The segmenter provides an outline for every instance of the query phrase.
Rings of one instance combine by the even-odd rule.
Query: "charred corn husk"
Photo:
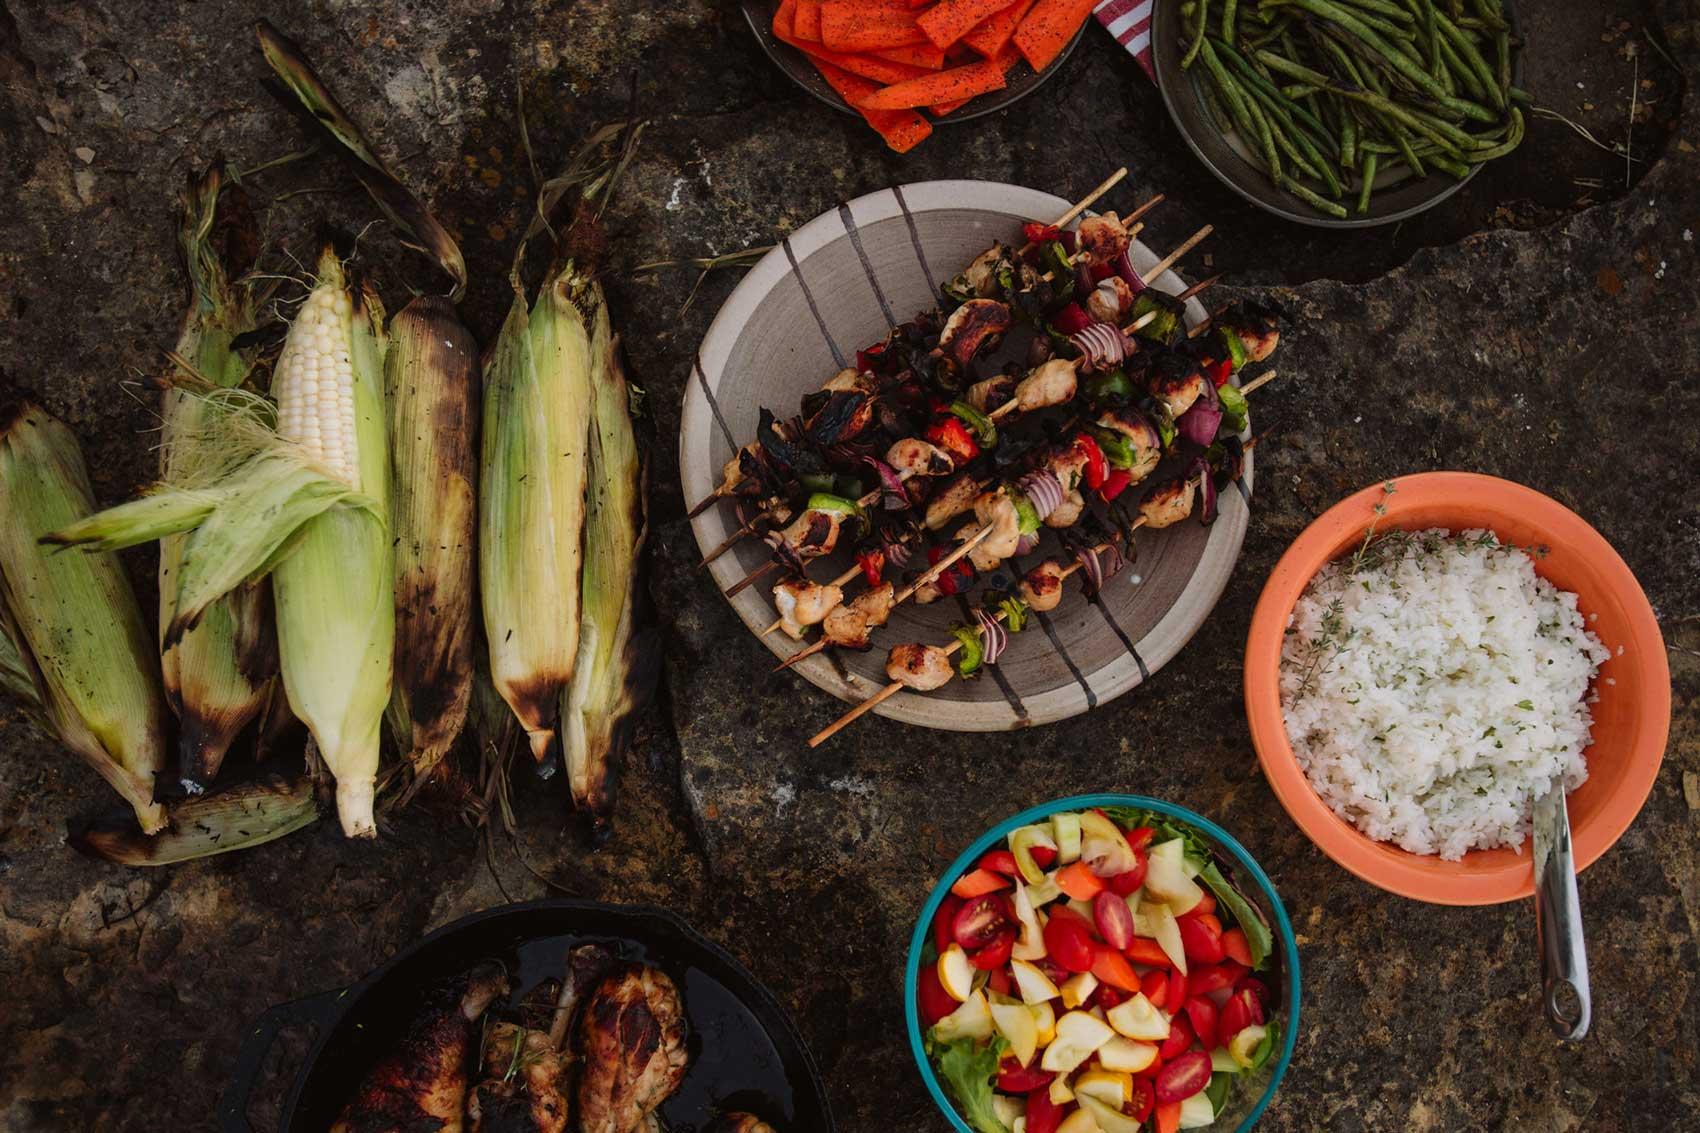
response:
[[[268,773],[247,782],[221,787],[213,792],[184,799],[170,806],[171,827],[151,835],[140,831],[133,822],[108,816],[72,824],[67,840],[73,848],[88,856],[128,866],[159,866],[261,845],[303,828],[318,819],[318,808],[310,780],[304,773],[291,778]]]
[[[650,696],[658,666],[655,635],[647,630],[647,597],[640,574],[642,550],[646,534],[646,507],[642,463],[633,430],[625,375],[600,289],[593,286],[597,297],[591,342],[593,413],[589,499],[582,584],[582,611],[578,658],[562,711],[562,734],[569,785],[576,805],[588,810],[599,824],[612,809],[612,767],[624,756],[638,715]]]
[[[326,766],[335,777],[339,819],[348,837],[375,837],[373,802],[382,717],[390,696],[394,624],[390,535],[387,522],[389,464],[382,394],[382,312],[373,293],[348,289],[336,254],[328,249],[321,257],[317,285],[292,324],[272,381],[280,435],[303,449],[310,463],[377,504],[378,511],[335,507],[307,520],[272,573],[282,676],[291,708],[313,733]]]
[[[589,279],[567,260],[553,266],[529,310],[516,276],[515,298],[486,365],[480,476],[479,561],[481,597],[493,683],[525,729],[534,758],[546,774],[554,770],[557,748],[555,738],[562,697],[572,677],[579,644],[580,589],[592,401],[590,341],[586,323],[596,316],[600,300]]]
[[[0,604],[6,609],[0,625],[7,633],[7,685],[26,673],[33,688],[36,708],[66,746],[84,758],[129,802],[143,831],[153,833],[166,825],[164,810],[153,800],[154,778],[164,765],[166,707],[159,683],[157,654],[124,570],[114,555],[61,553],[38,542],[43,536],[92,512],[94,500],[81,454],[71,431],[40,407],[27,402],[0,410]]]
[[[213,780],[232,741],[265,706],[278,671],[271,619],[269,583],[263,580],[233,590],[209,606],[197,624],[160,651],[166,701],[179,719],[180,781],[191,794],[205,789]],[[247,287],[231,283],[220,247],[220,236],[242,237],[221,226],[222,165],[216,165],[200,178],[192,180],[184,197],[179,242],[191,282],[191,304],[176,347],[176,357],[199,377],[221,388],[237,387],[248,377],[251,362],[231,345],[236,337],[255,328],[252,299]],[[194,446],[218,438],[205,419],[219,404],[173,387],[162,395],[161,479],[172,481],[172,464],[203,459]],[[179,586],[187,537],[173,534],[160,540],[159,627],[162,640],[179,614]]]
[[[392,729],[417,781],[430,774],[459,736],[466,720],[472,684],[474,569],[477,539],[475,478],[478,401],[475,344],[447,299],[423,297],[413,300],[391,320],[385,370],[392,448],[391,516],[394,551],[396,620],[394,685],[389,714]]]

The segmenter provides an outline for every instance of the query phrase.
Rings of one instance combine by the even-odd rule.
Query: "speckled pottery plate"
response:
[[[716,316],[700,348],[683,404],[680,455],[683,496],[691,504],[715,490],[723,464],[755,434],[762,405],[785,417],[862,347],[882,339],[890,326],[936,305],[937,287],[995,241],[1019,242],[1019,225],[1026,220],[1052,221],[1067,211],[1070,202],[1036,190],[990,182],[957,180],[918,183],[872,193],[824,213],[787,237],[749,272]],[[1220,517],[1208,528],[1193,520],[1137,536],[1137,560],[1090,602],[1072,587],[1059,607],[1012,640],[1000,662],[982,680],[956,680],[931,693],[900,692],[875,709],[882,715],[912,724],[962,731],[1005,730],[1074,716],[1132,690],[1174,656],[1204,622],[1228,582],[1248,525],[1253,463],[1249,452],[1239,487],[1222,492]],[[944,644],[965,610],[947,599],[928,606],[901,605],[866,654],[829,649],[795,666],[811,683],[846,701],[862,701],[886,685],[885,660],[890,646],[907,640]],[[712,580],[722,592],[767,561],[767,545],[750,537],[710,564]],[[770,586],[757,583],[729,600],[741,619],[758,636],[776,617]],[[706,553],[740,526],[731,502],[722,502],[692,520],[694,535]],[[804,646],[777,632],[760,639],[781,659]],[[1130,256],[1141,272],[1157,264],[1162,254],[1136,242]],[[812,572],[823,579],[840,573],[851,560],[842,550]],[[1186,289],[1183,278],[1170,270],[1149,284],[1174,295]],[[1049,535],[1023,563],[1030,565],[1058,548]],[[1188,301],[1189,324],[1207,317],[1201,303]]]

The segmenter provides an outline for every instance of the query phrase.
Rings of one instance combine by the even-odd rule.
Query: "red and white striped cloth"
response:
[[[1097,19],[1110,34],[1132,54],[1149,78],[1155,81],[1152,59],[1151,35],[1154,0],[1102,0],[1093,11]]]

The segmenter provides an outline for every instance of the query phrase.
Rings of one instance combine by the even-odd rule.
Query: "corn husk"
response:
[[[394,545],[396,622],[394,686],[389,711],[390,726],[419,783],[429,776],[455,742],[465,725],[472,684],[474,573],[477,539],[475,478],[477,458],[478,385],[475,344],[447,299],[418,297],[391,319],[385,375],[392,444],[391,521]]]
[[[188,531],[179,579],[179,610],[163,637],[168,647],[197,625],[214,603],[237,587],[271,576],[281,671],[290,708],[313,734],[324,762],[336,779],[339,818],[349,837],[374,837],[373,799],[381,720],[390,694],[394,617],[387,505],[389,468],[382,398],[382,310],[370,290],[349,290],[336,253],[327,249],[320,259],[318,282],[307,303],[338,302],[337,347],[352,359],[352,449],[335,464],[279,421],[265,400],[232,389],[203,395],[218,406],[201,417],[209,433],[191,449],[200,459],[172,463],[173,481],[150,494],[55,531],[51,540],[103,551]],[[294,327],[274,375],[274,386],[291,372],[290,350],[303,348]]]
[[[164,811],[153,799],[155,776],[164,766],[166,706],[160,686],[157,654],[123,567],[113,555],[58,553],[38,541],[50,532],[93,511],[93,496],[77,441],[68,428],[36,405],[25,403],[0,411],[0,591],[8,647],[4,666],[8,688],[27,675],[34,707],[66,746],[80,755],[129,802],[143,831],[154,833],[166,824]]]
[[[562,696],[571,680],[579,646],[580,590],[592,403],[590,341],[586,324],[598,311],[601,297],[569,260],[553,266],[529,309],[516,272],[513,303],[486,365],[480,476],[479,575],[492,682],[525,729],[533,756],[545,775],[553,772],[557,759],[556,729]]]
[[[170,806],[170,827],[153,835],[145,833],[126,817],[106,816],[72,824],[66,840],[74,849],[90,857],[133,867],[158,866],[259,846],[312,824],[318,817],[318,806],[310,779],[302,773],[291,777],[267,772],[251,780],[180,800]]]
[[[269,585],[264,580],[235,589],[211,605],[197,624],[160,651],[166,700],[179,720],[179,769],[182,785],[193,794],[211,784],[233,740],[265,707],[277,674],[275,638],[272,630]],[[250,360],[232,346],[234,338],[254,328],[252,296],[246,286],[232,284],[219,251],[223,165],[216,165],[190,184],[184,198],[179,241],[191,282],[191,304],[176,347],[176,357],[199,378],[219,388],[239,387],[251,372]],[[172,463],[201,460],[193,445],[212,434],[203,418],[219,404],[172,387],[162,395],[161,479],[172,480]],[[179,582],[186,542],[184,535],[171,535],[160,540],[159,627],[162,640],[179,613]]]
[[[588,811],[599,825],[612,811],[612,769],[625,755],[639,714],[650,697],[659,668],[658,637],[648,625],[648,598],[641,575],[641,559],[647,528],[644,470],[631,421],[627,384],[617,341],[612,334],[605,303],[597,302],[591,342],[593,401],[590,490],[582,583],[582,612],[578,658],[562,711],[562,738],[569,785],[576,805]]]

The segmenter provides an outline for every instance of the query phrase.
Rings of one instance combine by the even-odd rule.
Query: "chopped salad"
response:
[[[1013,832],[956,881],[937,912],[923,954],[916,995],[928,1056],[964,1120],[979,1133],[1158,1133],[1209,1126],[1222,1111],[1237,1079],[1263,1069],[1280,1039],[1277,981],[1264,979],[1275,944],[1263,912],[1245,896],[1196,833],[1167,816],[1128,807],[1058,813]]]

